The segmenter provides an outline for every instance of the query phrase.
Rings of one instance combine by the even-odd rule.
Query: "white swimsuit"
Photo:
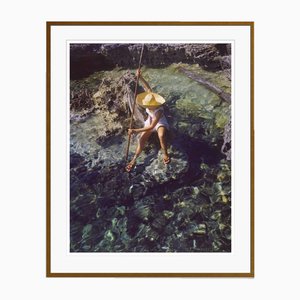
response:
[[[147,107],[146,111],[148,115],[148,117],[144,123],[145,126],[150,126],[151,123],[153,119],[154,119],[157,112],[162,111],[163,113],[163,107],[160,107],[151,112]],[[167,129],[169,129],[169,125],[167,120],[164,114],[164,112],[161,117],[155,127],[151,130],[152,132],[156,130],[156,132],[158,128],[162,126],[166,128]]]

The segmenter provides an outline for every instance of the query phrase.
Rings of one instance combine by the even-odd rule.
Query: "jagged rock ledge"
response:
[[[230,68],[230,59],[231,51],[230,44],[145,44],[142,64],[149,67],[160,67],[169,65],[173,63],[180,63],[198,64],[202,67],[208,70],[215,71]],[[94,72],[101,70],[110,70],[116,67],[129,68],[137,68],[141,50],[141,44],[125,44],[115,43],[113,44],[70,44],[70,55],[71,67],[70,74],[71,80],[78,79],[86,77]]]

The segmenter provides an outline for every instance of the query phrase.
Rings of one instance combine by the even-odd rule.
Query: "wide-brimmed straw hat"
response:
[[[145,108],[151,108],[160,106],[164,104],[165,103],[165,99],[161,96],[158,94],[151,92],[144,92],[139,94],[138,93],[136,100],[139,105]]]

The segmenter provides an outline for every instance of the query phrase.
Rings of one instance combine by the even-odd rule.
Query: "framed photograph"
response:
[[[254,22],[47,22],[47,152],[46,277],[254,277]]]

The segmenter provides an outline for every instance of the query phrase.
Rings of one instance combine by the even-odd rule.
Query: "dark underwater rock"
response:
[[[148,221],[148,219],[151,213],[151,207],[149,205],[141,203],[140,202],[134,210],[134,215],[138,218],[143,221]]]
[[[134,200],[137,200],[142,197],[145,193],[145,186],[142,181],[140,184],[134,184],[129,187],[129,192],[132,196]]]
[[[70,156],[70,168],[74,168],[81,164],[84,160],[84,158],[80,155],[77,153],[72,153]]]

